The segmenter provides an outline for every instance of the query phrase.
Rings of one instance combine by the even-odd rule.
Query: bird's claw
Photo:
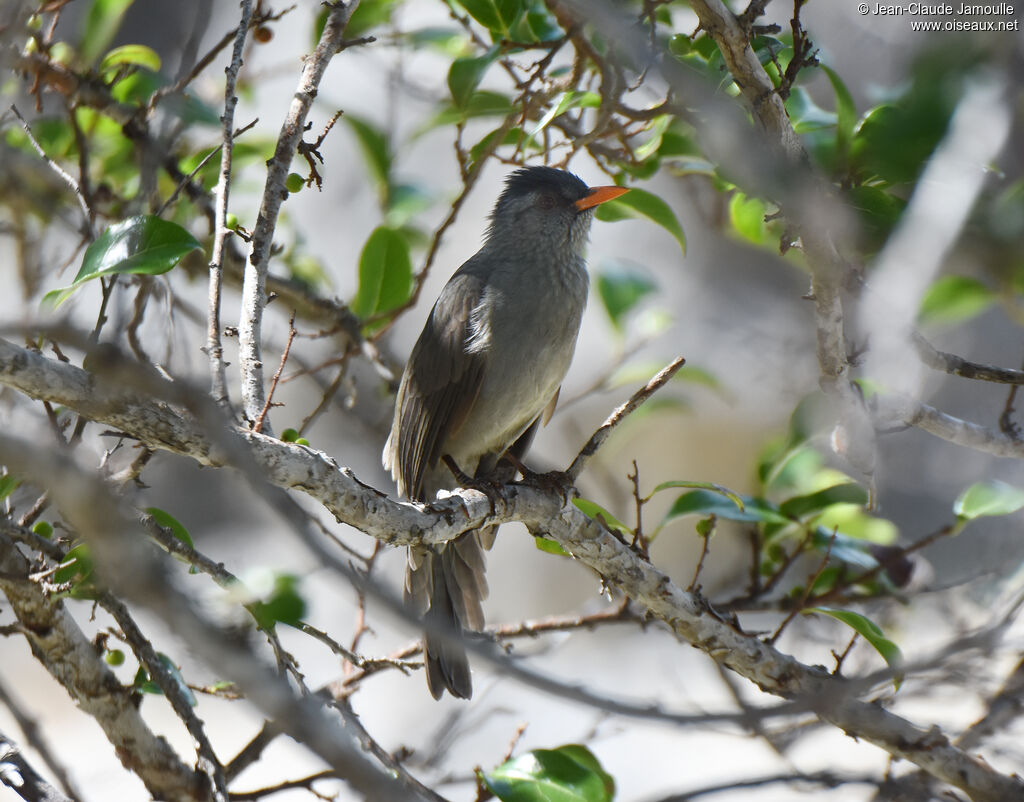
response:
[[[442,458],[460,486],[467,489],[477,490],[486,496],[489,502],[491,515],[496,515],[498,502],[503,500],[502,491],[504,484],[486,477],[471,477],[462,470],[448,454]]]
[[[566,471],[556,470],[543,473],[536,473],[527,469],[520,469],[523,476],[522,484],[549,493],[557,491],[562,498],[563,505],[568,504],[571,498],[576,498],[579,494],[575,486],[573,477]]]

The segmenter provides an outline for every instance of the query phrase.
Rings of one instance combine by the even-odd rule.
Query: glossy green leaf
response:
[[[93,0],[87,15],[81,41],[78,49],[84,62],[90,65],[108,48],[121,26],[123,16],[134,0]]]
[[[780,512],[785,516],[797,519],[805,519],[820,513],[834,504],[846,504],[865,505],[868,500],[868,493],[860,485],[851,482],[836,485],[805,495],[790,498],[780,505]]]
[[[979,314],[989,308],[996,300],[996,294],[984,284],[976,279],[958,275],[948,275],[940,278],[931,285],[922,300],[918,315],[918,325],[961,323]]]
[[[151,680],[149,674],[144,667],[139,666],[133,680],[132,686],[136,692],[158,695],[163,695],[163,690],[155,681]]]
[[[609,511],[595,502],[579,497],[573,499],[573,504],[586,515],[591,518],[599,521],[609,528],[618,531],[620,535],[632,537],[632,530],[618,519]]]
[[[664,227],[678,242],[685,256],[686,240],[684,231],[671,207],[662,199],[648,191],[631,187],[629,192],[611,201],[604,203],[597,207],[596,216],[598,220],[613,221],[630,217],[643,216]]]
[[[676,518],[693,514],[705,517],[712,514],[725,519],[748,522],[758,522],[786,524],[790,521],[779,512],[775,506],[763,499],[732,493],[728,495],[723,494],[719,488],[713,492],[706,489],[698,489],[680,496],[672,505],[662,520],[662,525]]]
[[[902,661],[902,654],[898,646],[886,637],[880,627],[862,614],[847,610],[823,606],[806,609],[803,613],[819,613],[830,616],[846,624],[853,629],[875,648],[880,655],[891,668],[897,669]],[[897,687],[901,684],[898,676],[896,682]]]
[[[859,540],[819,525],[814,530],[811,542],[814,549],[822,554],[828,551],[833,558],[861,570],[868,571],[878,567],[878,561],[871,552],[872,543]]]
[[[794,131],[799,134],[804,134],[825,129],[831,129],[836,125],[837,119],[836,113],[825,110],[815,104],[810,95],[803,87],[796,86],[791,89],[791,93],[785,103],[786,110],[793,124]]]
[[[621,333],[624,329],[626,316],[641,300],[657,290],[657,285],[645,274],[636,269],[631,269],[626,266],[620,265],[613,269],[599,272],[596,278],[596,287],[601,301],[614,327]]]
[[[197,703],[195,696],[182,675],[179,668],[169,656],[159,651],[157,655],[162,667],[168,674],[177,687],[179,692],[191,707],[195,707]],[[163,688],[155,681],[151,677],[144,667],[140,666],[133,681],[133,687],[139,692],[160,695],[164,694]]]
[[[398,0],[363,0],[351,15],[345,29],[345,38],[350,40],[360,38],[370,30],[390,23],[394,10],[398,4]],[[317,42],[323,26],[321,25],[317,37]]]
[[[77,585],[85,582],[91,578],[94,570],[94,563],[90,547],[85,544],[79,544],[68,551],[62,564],[53,574],[53,581],[58,584],[72,583]]]
[[[481,56],[455,59],[450,66],[447,78],[447,83],[456,107],[461,109],[465,107],[476,90],[486,71],[497,58],[500,52],[498,47],[494,46]]]
[[[741,513],[745,511],[745,502],[742,496],[726,487],[717,483],[702,481],[676,480],[670,480],[658,484],[647,497],[649,499],[658,493],[668,489],[690,489],[703,490],[723,496],[732,502]]]
[[[535,548],[544,552],[562,556],[571,556],[560,544],[555,541],[545,537],[534,537]]]
[[[391,169],[392,159],[388,137],[381,129],[364,119],[347,113],[343,118],[352,130],[356,137],[372,178],[380,185],[386,186],[389,181]]]
[[[191,548],[194,548],[194,542],[188,530],[176,519],[164,510],[154,507],[149,507],[144,510],[150,515],[159,526],[169,530],[175,538]]]
[[[525,10],[523,0],[458,0],[459,5],[466,9],[472,18],[490,31],[495,40],[511,38],[510,33],[518,18]]]
[[[161,65],[161,59],[155,51],[145,45],[135,44],[130,44],[114,48],[105,55],[99,67],[99,71],[102,72],[122,66],[133,66],[144,67],[155,72],[159,72]]]
[[[352,310],[357,316],[364,318],[396,308],[408,299],[412,288],[412,267],[407,240],[397,231],[382,225],[373,231],[364,246],[359,261],[359,284],[357,293],[351,305]]]
[[[971,520],[985,516],[1001,516],[1013,513],[1024,507],[1024,491],[998,480],[989,480],[970,485],[955,501],[953,511],[960,519]]]
[[[165,273],[177,265],[186,254],[202,247],[193,235],[180,225],[152,215],[139,215],[110,226],[86,249],[82,266],[70,287],[51,291],[44,296],[44,302],[58,306],[85,282],[110,274],[140,274],[155,275]]]
[[[501,802],[609,802],[614,798],[615,786],[613,778],[604,771],[596,757],[586,747],[573,744],[550,750],[537,749],[511,759],[493,770],[481,774],[485,785]]]

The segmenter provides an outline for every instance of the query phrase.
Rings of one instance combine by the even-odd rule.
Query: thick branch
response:
[[[870,741],[895,756],[908,759],[942,781],[966,789],[977,800],[1003,800],[1024,793],[1024,785],[999,773],[950,744],[940,732],[923,730],[878,707],[855,700],[850,683],[803,664],[711,615],[699,598],[678,588],[669,578],[556,493],[520,484],[494,491],[492,499],[477,491],[461,491],[429,508],[391,501],[319,452],[236,429],[236,436],[245,440],[252,458],[265,472],[267,481],[282,487],[302,489],[328,508],[336,517],[387,543],[400,544],[446,541],[469,529],[514,520],[522,521],[532,532],[543,532],[654,615],[664,620],[678,635],[770,693],[809,704],[820,717],[856,737]],[[96,382],[87,372],[0,341],[0,382],[33,396],[61,403],[98,420],[121,428],[154,447],[190,456],[209,466],[223,464],[223,458],[191,417],[168,405],[109,390],[109,383]]]
[[[28,579],[30,565],[7,536],[0,532],[0,585],[21,625],[34,656],[65,689],[81,710],[93,717],[105,733],[125,767],[137,774],[155,798],[204,801],[211,797],[206,776],[186,766],[163,738],[153,733],[145,722],[132,698],[131,689],[122,686],[61,602],[47,597],[39,586]]]

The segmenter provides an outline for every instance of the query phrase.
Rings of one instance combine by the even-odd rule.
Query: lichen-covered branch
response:
[[[488,497],[476,490],[459,491],[450,498],[426,508],[390,500],[320,452],[236,428],[233,436],[243,443],[268,482],[282,487],[300,489],[319,501],[339,519],[389,544],[401,544],[448,541],[462,532],[482,526],[516,520],[535,533],[548,535],[653,615],[665,621],[675,633],[768,692],[807,704],[821,717],[854,736],[872,742],[893,755],[910,760],[940,780],[968,790],[974,799],[994,802],[1024,793],[1024,783],[1003,775],[954,746],[937,730],[922,730],[892,713],[858,700],[851,683],[801,663],[757,638],[743,633],[710,612],[700,598],[677,587],[668,576],[641,557],[556,492],[525,485],[508,485]],[[225,457],[191,416],[163,401],[155,401],[110,389],[80,369],[44,357],[0,340],[0,382],[33,397],[57,402],[128,432],[150,446],[192,457],[207,465],[225,465]]]

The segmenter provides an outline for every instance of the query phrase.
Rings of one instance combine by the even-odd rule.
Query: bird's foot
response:
[[[577,497],[579,493],[575,486],[573,477],[566,471],[556,470],[543,473],[536,473],[520,465],[519,469],[522,476],[522,485],[535,488],[543,492],[556,492],[561,496],[563,505],[568,504],[571,499]]]
[[[505,483],[492,480],[487,477],[472,477],[461,470],[450,455],[443,455],[442,460],[452,473],[458,484],[463,488],[476,490],[482,493],[488,498],[491,516],[496,514],[498,501],[503,499],[501,491]]]

